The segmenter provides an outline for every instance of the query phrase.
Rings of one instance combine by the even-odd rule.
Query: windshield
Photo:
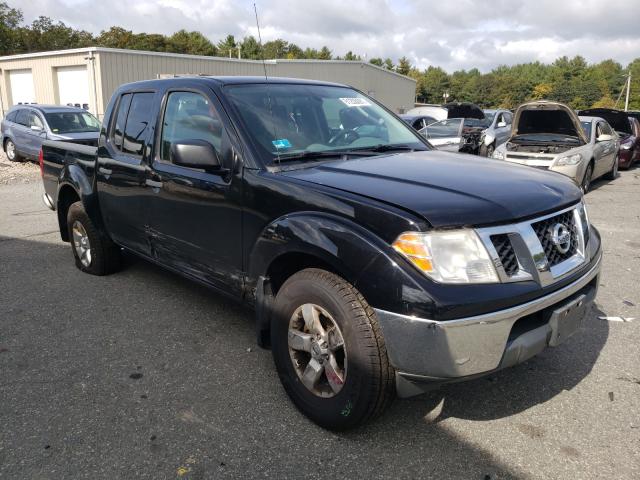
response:
[[[491,125],[496,114],[496,112],[494,111],[490,111],[484,110],[483,113],[484,111],[486,122],[484,122],[488,125]]]
[[[424,134],[427,139],[436,139],[456,137],[460,137],[460,129],[463,119],[457,118],[459,119],[447,119],[436,122],[429,125],[423,130]]]
[[[306,153],[338,155],[342,152],[372,149],[380,151],[389,151],[395,148],[426,150],[430,149],[406,123],[398,119],[368,98],[350,88],[314,85],[278,84],[229,85],[225,91],[232,104],[236,108],[252,139],[268,163],[288,158],[302,157]]]
[[[592,123],[589,121],[582,121],[581,124],[584,131],[587,139],[590,139],[591,137],[591,133]]]
[[[100,122],[91,114],[87,112],[53,112],[51,113],[45,113],[45,117],[52,132],[57,134],[74,133],[99,132],[100,128]]]

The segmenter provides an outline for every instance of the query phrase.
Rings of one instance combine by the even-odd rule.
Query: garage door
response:
[[[34,103],[35,101],[34,87],[32,73],[30,69],[25,69],[23,70],[13,70],[9,71],[9,77],[10,83],[12,104],[15,105],[21,103]]]
[[[71,105],[81,107],[88,108],[89,104],[89,87],[88,74],[86,66],[74,66],[72,67],[60,67],[56,69],[58,88],[58,97],[60,105]]]

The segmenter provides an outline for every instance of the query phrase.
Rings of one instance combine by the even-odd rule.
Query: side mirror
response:
[[[507,126],[506,122],[502,121],[497,123],[497,127],[505,127]]]
[[[172,144],[170,149],[172,162],[177,165],[192,168],[207,170],[221,170],[221,162],[213,145],[205,140],[194,139],[184,140]]]
[[[42,132],[43,130],[43,128],[39,126],[35,125],[33,125],[30,127],[32,131],[38,132]]]
[[[602,134],[596,138],[596,141],[599,142],[609,141],[613,140],[613,136],[609,134]]]

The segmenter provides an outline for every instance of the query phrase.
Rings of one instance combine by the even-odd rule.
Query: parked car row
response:
[[[62,106],[52,106],[31,104],[27,105],[23,104],[11,108],[0,124],[0,131],[3,149],[10,161],[19,161],[23,159],[36,160],[44,140],[53,140],[68,141],[88,145],[97,145],[100,127],[100,122],[95,116],[81,108]]]
[[[640,112],[626,112],[605,108],[591,109],[575,112],[561,103],[541,100],[527,103],[519,107],[515,114],[508,110],[480,110],[477,106],[467,103],[452,103],[441,106],[416,107],[402,117],[423,135],[435,147],[443,151],[471,153],[558,172],[571,177],[586,193],[594,179],[604,176],[615,178],[619,169],[629,168],[640,159]],[[430,123],[425,122],[426,118],[435,119]]]

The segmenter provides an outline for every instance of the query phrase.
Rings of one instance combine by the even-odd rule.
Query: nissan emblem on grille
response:
[[[554,245],[558,251],[562,254],[567,253],[571,247],[571,233],[568,227],[562,223],[557,223],[552,227],[551,234],[551,240]]]

